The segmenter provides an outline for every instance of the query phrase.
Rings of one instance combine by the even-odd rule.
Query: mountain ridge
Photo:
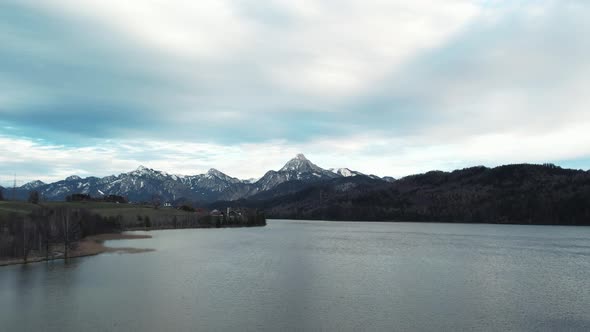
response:
[[[367,176],[345,176],[319,168],[299,155],[277,171],[269,171],[265,176],[253,183],[232,178],[214,169],[196,176],[180,176],[143,168],[116,176],[79,178],[73,177],[34,188],[46,199],[60,200],[74,193],[85,193],[95,196],[115,194],[125,196],[133,202],[149,202],[156,196],[162,200],[182,204],[187,203],[212,208],[240,206],[264,210],[268,217],[280,219],[366,220],[387,221],[547,224],[556,225],[590,225],[590,171],[566,169],[550,164],[516,164],[493,167],[475,166],[449,172],[434,171],[408,176],[398,179]],[[30,190],[21,187],[8,195],[4,187],[4,197],[16,195],[25,200]]]
[[[298,154],[278,170],[269,170],[260,178],[256,180],[241,180],[226,174],[214,168],[210,168],[206,173],[191,175],[177,175],[140,165],[134,170],[116,175],[111,175],[100,178],[91,176],[86,178],[82,178],[76,175],[71,175],[62,180],[49,183],[44,183],[38,180],[30,182],[18,188],[18,195],[21,199],[25,199],[29,191],[38,190],[44,198],[50,200],[64,200],[69,195],[80,193],[93,196],[116,195],[127,197],[132,201],[150,201],[156,196],[168,202],[190,201],[204,203],[219,200],[234,200],[251,196],[274,188],[283,183],[291,181],[299,181],[310,183],[342,177],[342,173],[335,172],[321,168],[313,163],[302,154]],[[362,173],[345,169],[350,173],[361,175]]]
[[[347,177],[301,187],[278,195],[267,195],[256,201],[256,196],[239,201],[240,205],[264,210],[267,216],[274,219],[298,219],[362,221],[397,221],[420,222],[472,223],[536,224],[549,225],[590,225],[590,171],[566,169],[549,164],[513,164],[491,168],[479,166],[466,168],[450,172],[434,171],[408,176],[392,182],[374,180],[367,177]],[[230,202],[218,202],[215,206],[232,204]]]

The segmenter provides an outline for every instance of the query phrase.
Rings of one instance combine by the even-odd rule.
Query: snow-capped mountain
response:
[[[307,182],[323,180],[336,178],[342,176],[327,170],[323,169],[309,161],[303,154],[298,154],[297,156],[289,161],[278,171],[269,171],[259,180],[255,184],[259,192],[260,191],[269,190],[282,183],[287,181],[298,180]]]
[[[347,168],[331,168],[328,170],[343,177],[361,176],[365,175],[363,173],[355,171],[353,171]]]
[[[234,200],[248,197],[275,188],[280,184],[291,181],[298,181],[302,183],[310,183],[354,176],[366,176],[361,173],[345,168],[326,170],[314,164],[302,154],[298,154],[277,171],[268,171],[261,179],[240,180],[213,168],[203,174],[185,176],[172,174],[142,166],[130,172],[100,178],[96,177],[83,178],[73,175],[61,181],[49,184],[36,180],[18,188],[19,196],[26,198],[31,189],[39,191],[44,198],[50,200],[63,200],[69,195],[79,193],[97,197],[109,195],[118,195],[126,197],[131,201],[151,201],[154,197],[158,197],[162,200],[172,202],[185,200],[203,202],[210,202],[218,200]]]
[[[45,183],[39,180],[37,180],[35,181],[29,182],[20,187],[23,189],[28,190],[33,190],[42,186],[46,184]]]
[[[203,198],[214,197],[217,199],[223,199],[228,200],[237,199],[243,197],[250,189],[248,184],[236,178],[229,176],[222,172],[212,168],[205,174],[184,177],[181,181],[193,192],[197,194],[197,197]]]
[[[396,181],[396,179],[390,176],[386,176],[382,178],[383,181],[384,179],[384,181],[392,183]]]
[[[96,197],[111,195],[118,195],[126,197],[131,201],[151,201],[154,197],[158,197],[162,200],[173,202],[182,199],[207,202],[221,199],[226,200],[242,198],[251,190],[252,185],[245,183],[238,179],[229,176],[215,169],[210,169],[207,173],[190,176],[175,175],[142,166],[130,172],[100,178],[94,177],[82,178],[75,175],[54,183],[46,184],[40,182],[34,182],[18,188],[19,197],[26,199],[28,191],[38,190],[44,198],[51,200],[64,200],[67,196],[75,193],[86,194]]]

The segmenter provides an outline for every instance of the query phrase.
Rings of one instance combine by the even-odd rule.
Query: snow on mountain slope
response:
[[[39,180],[35,180],[27,183],[21,186],[20,189],[27,190],[33,190],[45,185],[45,183]]]
[[[328,170],[343,177],[348,177],[355,176],[364,175],[363,173],[355,171],[353,171],[347,168],[340,168],[334,169],[336,168],[332,168]]]
[[[76,193],[88,194],[92,196],[118,195],[126,197],[131,201],[150,201],[155,195],[164,201],[179,201],[183,200],[209,202],[217,200],[233,200],[248,197],[276,187],[280,184],[290,181],[297,181],[308,183],[346,177],[358,176],[364,174],[345,168],[327,170],[315,165],[302,154],[298,154],[277,171],[271,170],[259,179],[241,180],[230,176],[216,169],[212,168],[203,174],[185,176],[181,175],[174,175],[142,166],[130,172],[100,178],[90,177],[83,179],[75,175],[54,183],[47,184],[37,181],[27,184],[25,189],[35,188],[41,192],[43,196],[50,200],[63,200],[66,196]]]
[[[268,190],[284,182],[288,181],[297,180],[309,182],[317,181],[336,178],[342,176],[321,168],[310,161],[302,154],[298,154],[296,157],[287,162],[279,171],[268,171],[260,180],[255,183],[258,191]]]

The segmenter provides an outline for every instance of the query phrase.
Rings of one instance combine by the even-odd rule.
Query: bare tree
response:
[[[38,204],[39,202],[40,196],[38,191],[34,190],[29,193],[28,203],[29,202],[33,204]]]
[[[161,205],[161,199],[159,195],[154,195],[156,194],[152,195],[152,206],[155,208],[153,209],[158,209]]]
[[[27,218],[24,218],[22,222],[22,248],[23,252],[22,257],[23,255],[23,260],[25,263],[27,262],[28,254],[27,227]]]
[[[64,211],[63,219],[64,223],[64,257],[67,261],[68,258],[69,250],[69,215],[68,211]]]

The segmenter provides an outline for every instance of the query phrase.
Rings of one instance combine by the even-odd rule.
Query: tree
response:
[[[127,199],[126,198],[119,195],[108,195],[103,198],[104,202],[120,203],[124,204],[128,203]]]
[[[37,191],[31,191],[29,194],[28,202],[35,204],[38,204],[39,202],[39,192]]]
[[[152,195],[152,205],[154,209],[158,209],[161,205],[161,199],[159,195],[154,195],[156,194]]]
[[[0,188],[0,201],[3,201],[4,199],[3,192],[3,188]]]
[[[74,194],[66,196],[66,201],[71,202],[87,201],[91,201],[92,199],[90,195],[86,194],[82,194],[76,193],[78,194]]]
[[[187,204],[183,204],[185,205],[182,205],[179,209],[183,211],[190,212],[195,212],[195,209],[191,206]]]

